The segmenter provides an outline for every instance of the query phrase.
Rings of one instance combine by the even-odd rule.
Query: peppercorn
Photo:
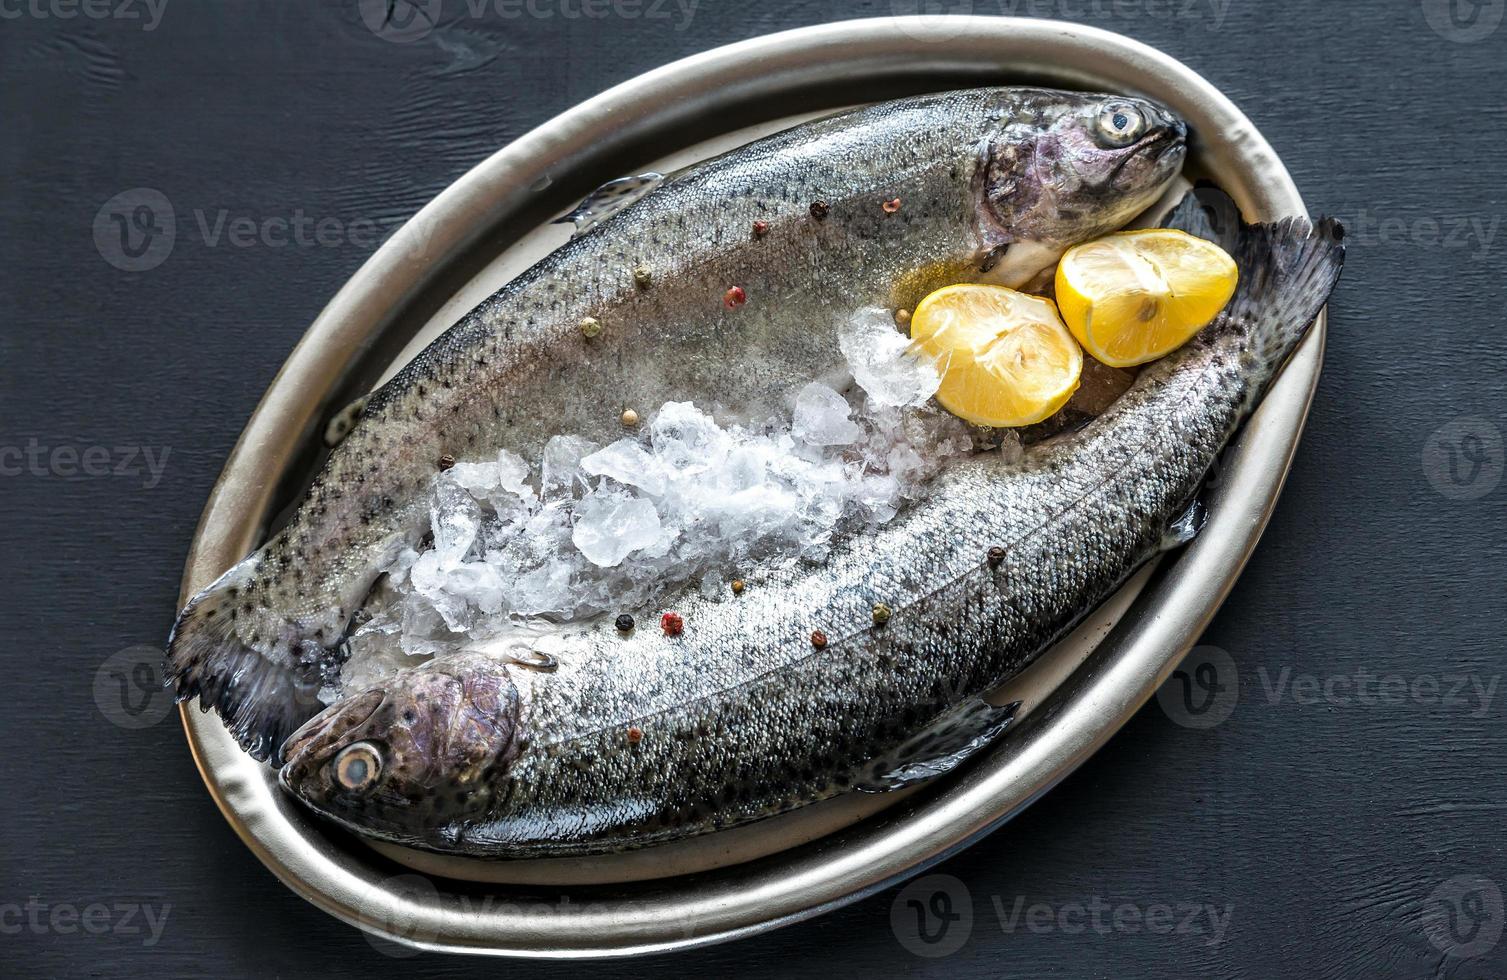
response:
[[[600,321],[595,318],[587,316],[580,321],[580,330],[587,339],[594,338],[600,334],[602,330],[602,325]]]
[[[1005,556],[1005,549],[999,546],[994,546],[989,549],[987,556],[989,564],[993,567],[997,567],[1003,560]]]
[[[888,623],[892,615],[892,609],[886,604],[881,602],[874,605],[872,612],[873,623],[877,626],[882,626]]]
[[[667,612],[662,615],[661,622],[661,627],[666,636],[679,636],[683,632],[684,626],[684,620],[680,615],[674,612]]]
[[[769,232],[769,226],[768,222],[761,220],[753,221],[752,230],[754,238],[762,238]]]
[[[648,289],[652,284],[652,273],[646,266],[640,266],[634,269],[633,275],[635,283],[640,289]]]
[[[745,587],[745,582],[740,579],[734,579],[731,583],[731,589],[734,594],[741,594]]]
[[[627,409],[622,412],[620,418],[621,424],[626,427],[632,427],[637,425],[640,420],[638,413],[632,409]]]
[[[745,304],[747,300],[746,292],[741,286],[733,286],[727,290],[724,296],[724,304],[727,308],[732,309]]]
[[[816,200],[810,206],[810,213],[813,218],[818,221],[824,221],[828,216],[830,212],[830,207],[827,202],[820,200]]]
[[[828,642],[828,638],[824,632],[820,630],[815,630],[811,635],[811,642],[813,647],[819,650],[825,648]]]
[[[452,468],[456,465],[456,460],[451,454],[445,454],[440,456],[437,463],[438,467],[441,471],[446,471]]]
[[[900,198],[898,197],[885,201],[882,206],[884,211],[888,214],[893,214],[899,211],[902,203]]]
[[[616,617],[615,623],[616,629],[623,633],[631,632],[635,627],[635,619],[629,614],[624,613]]]

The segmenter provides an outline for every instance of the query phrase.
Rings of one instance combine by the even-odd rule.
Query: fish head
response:
[[[519,695],[504,665],[487,657],[465,656],[434,661],[399,673],[373,688],[335,704],[306,723],[284,743],[279,781],[294,796],[319,814],[360,832],[400,843],[421,844],[434,835],[487,811],[493,794],[519,749]]]
[[[1001,127],[983,140],[974,179],[985,245],[993,247],[1021,242],[1035,243],[1058,250],[1115,231],[1157,201],[1180,171],[1187,152],[1187,125],[1168,110],[1149,101],[1125,96],[1041,91],[1028,96],[1024,106],[1000,113]]]

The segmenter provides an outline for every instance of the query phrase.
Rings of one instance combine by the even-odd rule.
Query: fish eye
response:
[[[1139,110],[1126,104],[1112,103],[1102,107],[1097,120],[1097,128],[1106,141],[1113,146],[1124,146],[1133,142],[1142,135],[1146,127],[1145,118]]]
[[[371,789],[376,783],[381,773],[382,759],[375,746],[366,742],[358,742],[344,748],[333,760],[334,777],[337,784],[344,789],[352,792],[361,793]]]

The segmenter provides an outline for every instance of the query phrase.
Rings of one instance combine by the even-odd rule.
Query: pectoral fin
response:
[[[640,200],[665,181],[665,175],[657,172],[648,173],[616,179],[603,185],[586,197],[576,209],[552,223],[572,222],[576,225],[573,237],[579,237],[608,218]]]
[[[873,793],[885,792],[934,778],[951,771],[991,743],[1011,722],[1020,706],[1020,701],[999,708],[979,698],[971,698],[939,715],[931,724],[890,751],[870,761],[859,773],[854,784],[859,791]]]

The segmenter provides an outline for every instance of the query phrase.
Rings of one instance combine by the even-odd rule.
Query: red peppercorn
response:
[[[680,615],[674,612],[667,612],[662,615],[661,624],[664,633],[668,636],[678,636],[683,632],[684,626],[684,620]]]
[[[885,201],[882,206],[884,211],[889,214],[894,214],[900,210],[902,203],[901,198],[898,197]]]
[[[727,308],[732,309],[745,304],[747,300],[746,291],[741,287],[737,286],[733,286],[724,294],[724,303]]]
[[[819,650],[825,648],[828,642],[828,638],[824,632],[820,630],[815,630],[811,635],[811,642],[814,648]]]
[[[769,226],[768,222],[761,220],[756,220],[752,226],[752,232],[755,238],[762,238],[769,232]]]
[[[636,745],[643,739],[643,733],[641,729],[636,726],[631,726],[627,729],[626,736],[628,743]]]

